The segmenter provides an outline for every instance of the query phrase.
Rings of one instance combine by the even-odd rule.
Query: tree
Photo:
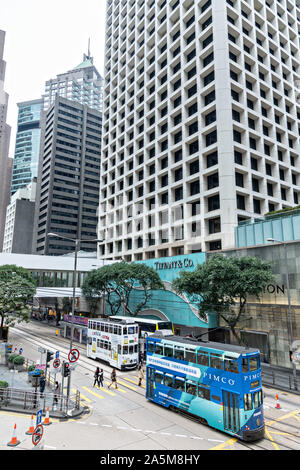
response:
[[[241,343],[241,337],[238,333],[235,328],[244,313],[247,300],[250,296],[255,297],[259,300],[265,287],[275,279],[272,270],[271,264],[254,257],[228,257],[218,254],[208,259],[205,263],[197,266],[196,270],[192,272],[182,271],[178,278],[173,281],[173,288],[178,293],[183,293],[200,295],[199,312],[201,318],[204,318],[208,312],[215,311],[228,325],[233,335],[239,344]]]
[[[108,265],[90,272],[84,281],[82,288],[83,293],[87,299],[99,299],[103,296],[110,307],[111,314],[116,315],[121,308],[125,314],[136,316],[145,306],[152,295],[152,290],[165,288],[157,272],[152,268],[142,263],[128,263],[122,262]],[[135,303],[132,295],[133,291],[141,293],[140,298]]]
[[[31,311],[31,306],[29,303],[32,299],[35,293],[36,284],[32,276],[26,269],[12,265],[4,265],[0,267],[0,316],[1,320],[0,325],[0,338],[2,334],[4,323],[8,326],[12,326],[23,321],[29,321],[29,315]]]

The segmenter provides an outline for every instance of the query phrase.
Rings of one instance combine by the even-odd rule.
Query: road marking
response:
[[[138,382],[135,381],[128,378],[125,378],[124,376],[124,380],[126,380],[138,386]],[[145,385],[141,385],[142,388],[146,388]]]
[[[88,389],[87,387],[83,386],[84,389],[88,392],[97,397],[97,398],[104,399],[104,397],[98,394],[93,391]]]
[[[83,398],[83,400],[88,402],[92,402],[92,400],[84,395],[80,392],[80,399]],[[72,389],[73,393],[76,393],[77,390],[76,389]]]
[[[120,384],[126,387],[127,388],[132,389],[130,390],[136,391],[136,388],[133,387],[129,385],[124,383],[125,382],[119,381],[118,380],[118,384]]]
[[[98,387],[98,389],[105,393],[110,395],[112,396],[116,396],[116,395],[115,393],[105,389],[104,387]]]

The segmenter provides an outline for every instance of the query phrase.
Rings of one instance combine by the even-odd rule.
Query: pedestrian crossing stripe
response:
[[[109,395],[113,396],[117,395],[115,393],[105,389],[106,388],[100,387],[98,387],[98,389],[105,393],[109,394]]]
[[[126,391],[125,391],[118,387],[117,389],[114,389],[124,394],[126,394]],[[106,385],[109,385],[111,383],[109,382],[105,382]]]
[[[118,384],[120,384],[127,388],[132,389],[130,390],[136,391],[136,388],[133,387],[119,380],[118,379]]]
[[[138,382],[132,380],[128,378],[125,378],[124,376],[124,380],[131,381],[129,382],[136,384],[134,385],[138,385]],[[147,388],[143,385],[141,385],[142,388]]]
[[[104,397],[98,394],[84,386],[83,385],[83,389],[84,389],[90,393],[98,398],[103,399],[104,399]]]
[[[91,402],[92,402],[92,400],[84,395],[80,392],[80,399],[81,397],[84,401]],[[76,393],[77,391],[76,389],[72,389],[73,393]]]

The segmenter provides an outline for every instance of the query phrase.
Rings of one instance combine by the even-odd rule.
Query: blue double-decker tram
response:
[[[147,338],[146,385],[146,395],[147,399],[171,409],[179,410],[195,417],[202,423],[237,437],[242,440],[249,441],[261,439],[264,435],[263,399],[261,379],[260,354],[259,350],[213,342],[203,342],[177,336],[171,336],[163,337],[155,333]]]

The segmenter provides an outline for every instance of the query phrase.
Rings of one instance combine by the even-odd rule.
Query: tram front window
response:
[[[256,356],[249,359],[249,365],[250,371],[254,371],[258,369],[259,369],[260,365],[260,360],[259,356]]]

